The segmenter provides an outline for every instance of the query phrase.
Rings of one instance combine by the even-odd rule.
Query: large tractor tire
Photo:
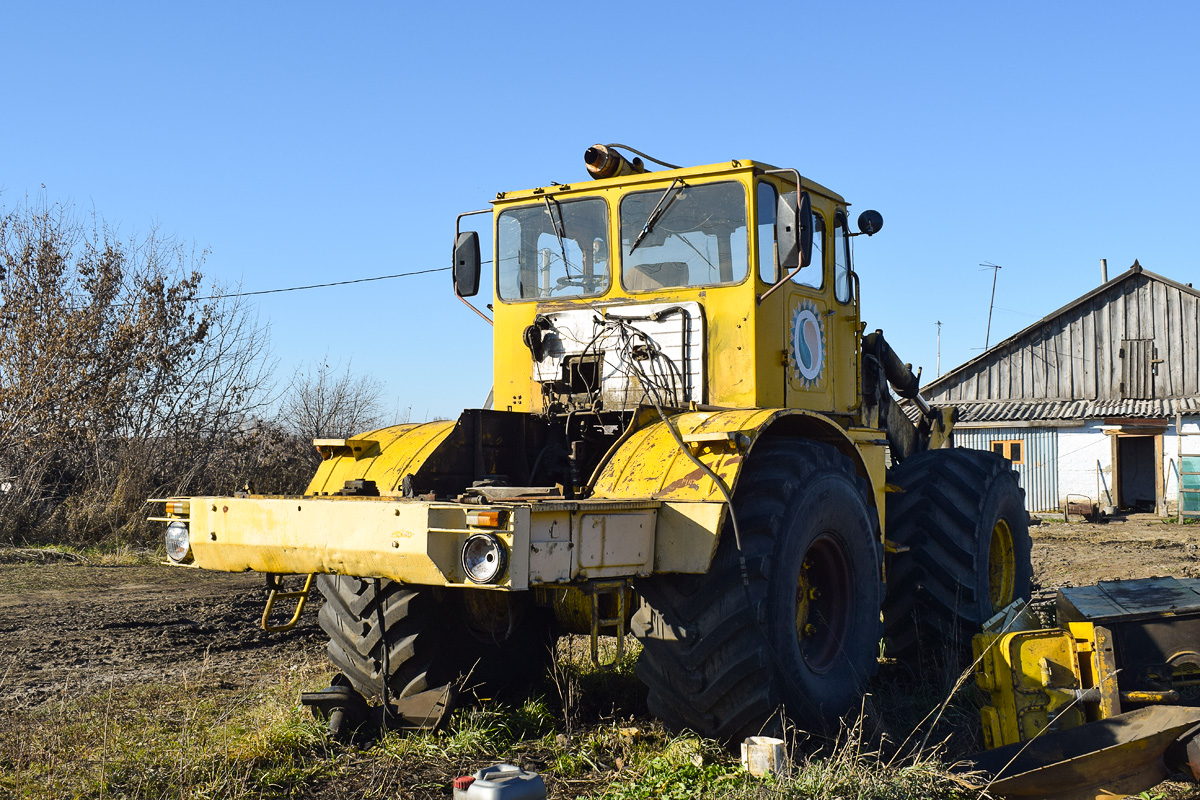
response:
[[[884,654],[915,662],[923,652],[949,655],[959,668],[981,624],[1015,600],[1030,598],[1032,571],[1028,515],[1024,507],[1024,493],[1009,462],[994,453],[970,449],[942,449],[922,452],[905,460],[888,479],[900,491],[889,494],[886,517],[888,539],[903,549],[889,563],[887,596],[884,607],[886,646]]]
[[[540,676],[554,642],[550,619],[543,609],[526,608],[527,598],[479,590],[448,590],[339,575],[320,575],[317,582],[325,600],[317,619],[330,640],[326,652],[347,683],[367,699],[382,702],[386,688],[390,724],[418,728],[436,728],[445,722],[462,691],[485,691],[489,697]]]
[[[709,571],[701,575],[668,574],[642,579],[636,586],[642,601],[630,627],[643,645],[637,674],[649,687],[648,706],[666,725],[729,741],[764,732],[781,732],[783,710],[791,721],[807,730],[829,730],[860,699],[866,683],[876,670],[880,635],[881,572],[877,517],[867,503],[868,489],[848,458],[829,446],[800,439],[777,439],[760,443],[753,451],[735,490],[733,509],[738,521],[749,586],[744,581],[732,525],[727,520]]]

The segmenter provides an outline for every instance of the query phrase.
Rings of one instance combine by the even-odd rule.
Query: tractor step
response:
[[[624,642],[626,631],[626,605],[629,588],[629,581],[624,579],[590,581],[584,589],[591,599],[590,654],[593,665],[602,670],[608,670],[618,666],[624,655]],[[611,629],[613,635],[616,639],[616,653],[609,662],[601,662],[599,655],[599,638],[602,628]],[[601,610],[601,602],[604,596],[614,596],[615,616],[603,617]]]
[[[281,575],[267,573],[266,582],[269,593],[261,620],[261,627],[268,632],[282,632],[290,630],[297,624],[305,606],[313,584],[315,574],[308,575],[301,589],[297,590],[288,590],[284,588]],[[293,614],[289,620],[282,625],[271,625],[270,619],[274,609],[275,601],[282,599],[296,599],[296,606]]]

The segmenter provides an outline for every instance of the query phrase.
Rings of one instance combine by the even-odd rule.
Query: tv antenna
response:
[[[990,326],[994,304],[994,296],[998,271],[1003,267],[987,262],[979,264],[980,267],[993,270],[993,283],[989,305],[989,310],[987,328],[985,339],[984,351],[987,351],[990,340]]]
[[[942,323],[939,321],[936,322],[937,330],[937,376],[940,377],[940,339]]]

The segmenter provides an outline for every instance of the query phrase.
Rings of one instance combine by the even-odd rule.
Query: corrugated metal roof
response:
[[[965,402],[932,405],[954,405],[959,409],[958,423],[964,423],[1097,419],[1113,417],[1160,418],[1173,417],[1176,413],[1193,414],[1200,411],[1200,397],[1157,399],[1131,399],[1115,401],[1078,400],[1060,401],[999,401]],[[920,412],[906,400],[903,406],[906,415],[915,422]]]

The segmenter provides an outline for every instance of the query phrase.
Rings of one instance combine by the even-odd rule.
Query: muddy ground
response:
[[[24,551],[0,550],[0,589],[0,694],[18,709],[77,695],[91,687],[102,688],[171,679],[236,684],[240,677],[255,674],[263,659],[280,660],[307,652],[319,654],[324,644],[314,611],[306,611],[296,629],[286,634],[267,633],[258,626],[266,596],[262,575],[217,573],[152,564],[131,566],[100,566]]]
[[[1141,514],[1115,519],[1105,524],[1047,522],[1031,527],[1035,585],[1045,590],[1066,586],[1088,585],[1098,581],[1169,576],[1180,578],[1200,578],[1200,526],[1165,523],[1154,515]]]
[[[167,678],[235,682],[254,673],[263,659],[320,657],[324,642],[311,606],[294,632],[282,634],[265,633],[258,625],[265,595],[262,575],[216,573],[158,565],[102,566],[0,550],[0,693],[18,707],[28,707],[93,686],[121,685]],[[1036,594],[1046,599],[1058,586],[1083,585],[1103,580],[1159,576],[1200,577],[1200,526],[1175,526],[1146,515],[1101,524],[1048,522],[1031,527]]]

